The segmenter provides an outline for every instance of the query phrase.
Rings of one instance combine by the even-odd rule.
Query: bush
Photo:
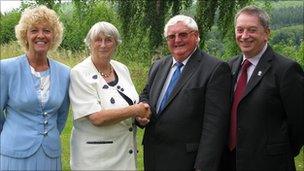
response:
[[[273,45],[274,50],[278,53],[279,53],[296,61],[301,65],[304,70],[304,41],[302,41],[300,45],[301,46],[293,46],[289,44],[286,44],[282,43]]]
[[[271,21],[271,27],[274,29],[280,28],[281,27],[294,25],[299,24],[303,24],[304,13],[303,8],[304,7],[303,4],[299,6],[283,7],[273,9],[270,13]]]
[[[304,25],[295,25],[297,26],[293,26],[281,28],[277,30],[274,30],[272,33],[270,41],[271,44],[288,44],[292,46],[300,46],[302,40],[304,40],[304,34],[303,36],[304,29]]]
[[[83,41],[87,33],[92,26],[96,23],[100,21],[105,21],[109,22],[118,27],[117,15],[111,8],[107,2],[101,1],[102,2],[90,3],[70,3],[63,5],[61,9],[58,12],[65,27],[64,38],[61,47],[72,50],[85,50],[85,45]]]
[[[3,16],[1,13],[0,36],[1,44],[5,44],[9,42],[9,41],[16,40],[14,27],[16,26],[20,18],[20,12],[16,11],[11,11],[13,12],[5,13]]]

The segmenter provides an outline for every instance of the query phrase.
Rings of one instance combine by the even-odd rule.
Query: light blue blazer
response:
[[[23,55],[9,59],[1,60],[0,65],[0,77],[1,81],[0,96],[0,138],[1,144],[0,154],[17,158],[23,158],[28,157],[35,153],[41,146],[45,153],[50,157],[57,157],[61,155],[60,138],[60,134],[64,127],[66,121],[69,108],[68,88],[69,86],[69,67],[62,64],[51,59],[49,59],[50,71],[50,87],[49,98],[43,108],[40,104],[28,61],[26,55]]]

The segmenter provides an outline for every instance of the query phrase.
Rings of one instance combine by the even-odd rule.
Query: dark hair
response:
[[[247,6],[238,11],[236,15],[235,16],[235,24],[237,19],[241,14],[246,14],[253,15],[258,17],[261,25],[265,28],[268,29],[269,27],[269,22],[270,18],[266,11],[263,10],[255,6],[251,5],[252,6]]]

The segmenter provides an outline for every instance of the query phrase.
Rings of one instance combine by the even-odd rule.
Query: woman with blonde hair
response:
[[[66,66],[48,57],[48,52],[57,48],[62,41],[63,27],[56,12],[44,6],[37,6],[39,7],[29,8],[24,11],[18,24],[15,28],[16,36],[25,53],[17,57],[1,60],[0,65],[1,74],[0,113],[0,129],[1,139],[0,152],[1,156],[0,161],[0,170],[61,170],[61,162],[60,157],[61,153],[60,140],[60,134],[64,127],[67,117],[69,105],[68,91],[69,81],[69,68]]]

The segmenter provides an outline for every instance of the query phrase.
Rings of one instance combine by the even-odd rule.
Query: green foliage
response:
[[[136,20],[137,18],[141,18],[142,17],[141,12],[144,9],[142,8],[138,8],[142,6],[140,6],[141,1],[139,0],[128,1],[124,1],[124,3],[117,3],[115,2],[117,1],[113,0],[113,3],[115,3],[117,7],[117,12],[119,16],[122,23],[122,32],[125,38],[128,38],[136,32],[137,32],[138,28],[135,26],[138,26],[140,24],[140,20]]]
[[[210,32],[206,32],[205,35],[204,49],[209,53],[215,56],[224,60],[227,60],[233,56],[239,54],[239,49],[235,42],[234,34],[233,21],[223,24],[223,21],[219,22],[222,19],[218,19],[215,16],[216,23],[216,27],[212,27]],[[279,29],[275,30],[272,30],[272,35],[270,40],[270,44],[287,44],[291,47],[295,46],[295,49],[299,47],[304,35],[304,31],[303,24],[295,26],[294,27],[295,23],[292,23],[293,26]],[[288,12],[289,8],[294,7],[299,7],[303,9],[303,1],[289,1],[283,2],[263,1],[253,2],[248,2],[263,8],[271,14],[272,12],[285,7],[288,9],[284,10],[281,10],[282,14],[280,15],[284,15],[284,12]],[[279,25],[276,20],[271,20],[271,25]],[[227,32],[224,32],[224,30],[221,30],[221,27],[227,27]],[[298,18],[294,16],[290,16],[290,18]],[[276,5],[280,3],[280,6]],[[272,18],[276,18],[274,15]],[[204,28],[202,32],[205,32]],[[302,13],[300,16],[304,14]],[[241,5],[238,6],[241,7]]]
[[[279,8],[284,7],[286,8],[298,6],[302,6],[304,5],[302,0],[253,0],[253,3],[259,6],[262,4],[269,3],[271,4],[271,7],[275,9],[275,8]]]
[[[162,46],[163,40],[162,35],[161,35],[166,19],[181,12],[184,8],[189,10],[189,7],[196,7],[195,18],[200,28],[201,44],[203,45],[206,38],[206,34],[211,28],[215,22],[215,17],[218,10],[219,17],[218,21],[219,31],[221,31],[223,36],[225,35],[228,30],[232,28],[233,24],[232,24],[234,13],[237,8],[242,7],[252,0],[236,0],[232,1],[222,0],[197,0],[195,6],[192,0],[185,0],[181,1],[171,0],[147,0],[143,1],[137,0],[132,1],[114,1],[118,7],[118,13],[121,19],[122,23],[122,28],[124,35],[133,34],[129,32],[134,32],[133,28],[143,27],[149,34],[149,38],[150,48],[156,49]]]
[[[273,10],[272,10],[270,14],[271,18],[271,27],[274,29],[282,27],[287,26],[298,24],[304,24],[304,6],[302,3],[302,6],[293,6],[286,8],[287,7],[281,8],[276,8]]]
[[[200,32],[201,44],[204,44],[205,38],[206,40],[206,36],[205,34],[206,32],[211,30],[211,27],[214,23],[215,18],[215,14],[217,7],[217,0],[213,1],[203,0],[198,0],[197,3],[196,18],[195,18],[197,23],[199,27]],[[201,17],[203,16],[209,16],[207,17]]]
[[[44,5],[51,9],[53,9],[55,4],[55,1],[53,0],[35,0],[37,4],[42,5]]]
[[[271,36],[270,43],[273,44],[288,44],[294,46],[300,46],[302,40],[303,42],[304,38],[304,24],[300,25],[292,26],[288,27],[284,27],[273,31]]]
[[[201,46],[204,46],[206,40],[207,42],[208,40],[207,35],[209,31],[211,31],[212,26],[215,25],[218,27],[218,31],[222,34],[221,35],[218,40],[221,40],[225,37],[227,33],[231,32],[231,30],[233,30],[234,17],[235,11],[242,7],[243,7],[251,2],[253,0],[234,0],[230,1],[226,0],[217,0],[213,1],[207,0],[198,0],[197,4],[196,5],[196,13],[195,18],[200,28]]]
[[[283,43],[275,44],[273,46],[274,50],[279,53],[292,59],[298,62],[302,67],[304,70],[304,42],[302,39],[300,46],[295,46],[288,44]]]
[[[240,52],[235,43],[234,37],[233,18],[234,13],[240,8],[249,3],[254,3],[271,13],[276,10],[281,12],[283,17],[288,12],[294,8],[303,8],[303,2],[299,1],[267,1],[239,0],[228,1],[226,0],[217,0],[213,1],[209,0],[187,0],[183,1],[169,0],[131,0],[125,1],[109,0],[105,1],[93,0],[75,0],[68,2],[57,0],[45,1],[47,0],[36,0],[41,4],[53,4],[52,7],[59,15],[65,27],[64,38],[60,48],[75,51],[82,51],[86,49],[83,41],[90,27],[95,23],[102,20],[111,22],[116,26],[121,33],[123,42],[118,49],[115,58],[124,62],[135,61],[150,64],[151,60],[158,58],[168,53],[166,42],[163,37],[163,28],[166,20],[176,14],[181,13],[194,16],[199,26],[201,37],[201,47],[211,54],[219,58],[226,60]],[[291,46],[299,46],[303,36],[303,23],[302,25],[278,29],[272,31],[271,44],[287,44]],[[14,27],[18,22],[20,15],[18,11],[14,11],[1,16],[1,29],[0,31],[1,43],[7,43],[12,40],[15,40]],[[27,1],[22,3],[21,11],[30,5],[34,5],[34,1],[28,2]],[[293,19],[304,14],[299,14],[289,17],[291,22]],[[276,20],[272,20],[273,25],[279,25]],[[286,10],[281,9],[286,7]]]
[[[82,50],[86,48],[83,41],[87,33],[92,26],[96,23],[102,21],[106,21],[111,23],[116,26],[119,25],[116,16],[115,12],[113,11],[108,3],[104,1],[97,2],[91,1],[87,1],[86,3],[79,1],[74,0],[72,4],[67,4],[61,8],[58,12],[65,27],[65,33],[64,39],[60,47],[73,50]]]
[[[269,13],[271,20],[271,24],[270,24],[272,29],[277,29],[283,27],[300,24],[304,24],[304,5],[303,1],[281,1],[283,0],[275,1],[267,1],[263,0],[265,1],[257,1],[253,3],[253,4],[258,6],[264,9]]]
[[[0,36],[1,44],[7,43],[12,40],[16,40],[15,34],[15,30],[14,29],[18,22],[20,18],[20,12],[16,11],[11,11],[13,12],[7,13],[4,15],[1,14],[0,32]]]
[[[163,30],[165,22],[165,15],[168,7],[165,1],[155,0],[146,0],[145,3],[144,19],[143,22],[149,29],[149,34],[150,44],[152,48],[155,48],[161,43],[162,39],[162,34],[161,34]],[[176,2],[179,3],[179,1]],[[169,2],[171,1],[166,1]]]
[[[149,41],[149,47],[152,49],[158,48],[162,43],[163,39],[162,35],[165,22],[168,15],[172,14],[176,14],[182,9],[188,8],[192,2],[192,0],[185,0],[181,1],[171,0],[147,0],[117,1],[112,0],[118,7],[118,14],[122,22],[122,27],[123,33],[126,37],[135,33],[136,35],[138,28],[142,29],[138,32],[140,33],[144,31],[148,33]]]
[[[149,41],[148,37],[147,32],[142,31],[140,35],[140,32],[137,33],[139,34],[134,34],[130,35],[127,39],[123,39],[123,40],[122,44],[118,47],[118,49],[117,53],[114,58],[125,63],[134,62],[134,61],[139,62],[145,63],[146,64],[150,64],[149,58],[150,60],[151,56],[151,50],[149,47]]]

